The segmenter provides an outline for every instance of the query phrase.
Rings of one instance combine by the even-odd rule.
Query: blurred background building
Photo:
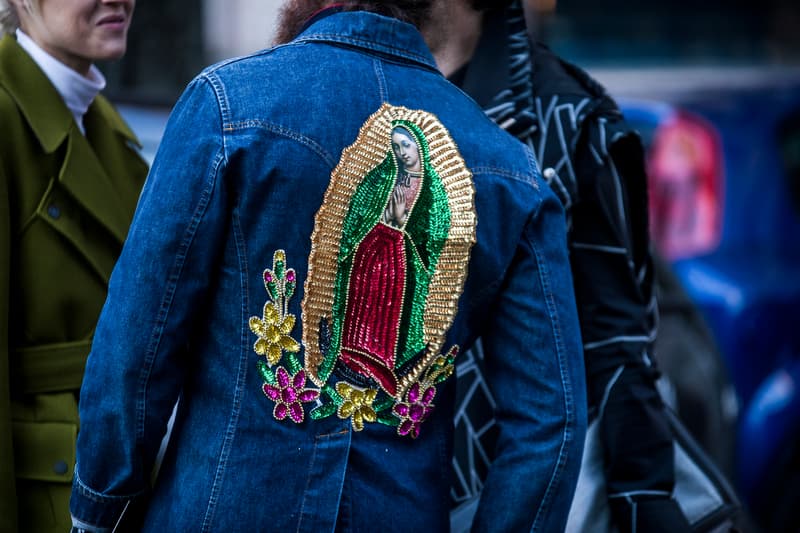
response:
[[[531,15],[531,28],[560,54],[581,65],[590,67],[707,65],[780,67],[800,64],[800,4],[795,0],[651,0],[644,2],[637,0],[527,0]],[[166,104],[172,103],[189,80],[206,65],[228,57],[249,53],[270,46],[275,30],[275,21],[281,0],[164,0],[160,2],[139,2],[131,29],[129,52],[122,62],[105,66],[112,96],[123,99]]]

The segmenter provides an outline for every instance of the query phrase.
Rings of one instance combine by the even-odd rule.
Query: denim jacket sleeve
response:
[[[485,482],[473,529],[477,531],[563,531],[578,475],[586,426],[585,379],[579,329],[567,253],[564,216],[559,202],[545,185],[541,185],[541,201],[529,220],[523,234],[494,312],[493,326],[484,335],[486,377],[496,401],[496,418],[499,428],[496,456]]]
[[[226,203],[220,178],[226,163],[220,109],[212,85],[201,76],[188,87],[172,114],[158,154],[145,185],[123,252],[112,274],[108,296],[98,324],[81,391],[80,404],[81,427],[71,502],[72,522],[89,531],[112,527],[128,502],[148,492],[154,461],[169,417],[181,390],[186,347],[176,339],[186,338],[179,332],[189,330],[207,282],[204,276],[217,255],[214,250],[221,245]]]

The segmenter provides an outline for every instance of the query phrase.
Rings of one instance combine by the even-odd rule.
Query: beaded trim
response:
[[[396,427],[398,435],[417,438],[421,425],[431,413],[437,384],[452,375],[457,346],[442,354],[445,336],[454,319],[465,279],[476,223],[472,177],[447,130],[433,114],[384,104],[362,127],[355,143],[344,150],[315,219],[302,307],[304,366],[297,357],[301,347],[291,336],[296,317],[288,312],[288,302],[296,288],[295,270],[287,268],[285,253],[279,249],[273,256],[273,269],[264,270],[264,282],[269,298],[261,317],[250,318],[250,329],[258,336],[253,349],[264,358],[257,361],[265,395],[276,403],[272,415],[279,420],[305,421],[303,403],[316,402],[309,417],[319,419],[334,415],[351,420],[354,431],[361,431],[366,423],[377,422]],[[397,135],[407,137],[416,150],[404,155],[392,140]]]

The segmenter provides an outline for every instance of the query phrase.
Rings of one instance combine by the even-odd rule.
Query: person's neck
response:
[[[470,61],[480,39],[483,20],[483,14],[469,7],[466,2],[460,1],[453,2],[439,2],[438,5],[443,6],[435,13],[430,22],[421,30],[433,54],[439,69],[447,78]]]

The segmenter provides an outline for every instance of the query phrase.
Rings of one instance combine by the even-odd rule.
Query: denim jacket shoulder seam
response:
[[[225,126],[230,120],[230,104],[222,81],[216,73],[216,71],[211,71],[203,74],[203,79],[207,81],[211,87],[215,95],[218,108],[220,115],[220,126],[223,149],[224,154],[227,161],[227,147],[226,130]]]

